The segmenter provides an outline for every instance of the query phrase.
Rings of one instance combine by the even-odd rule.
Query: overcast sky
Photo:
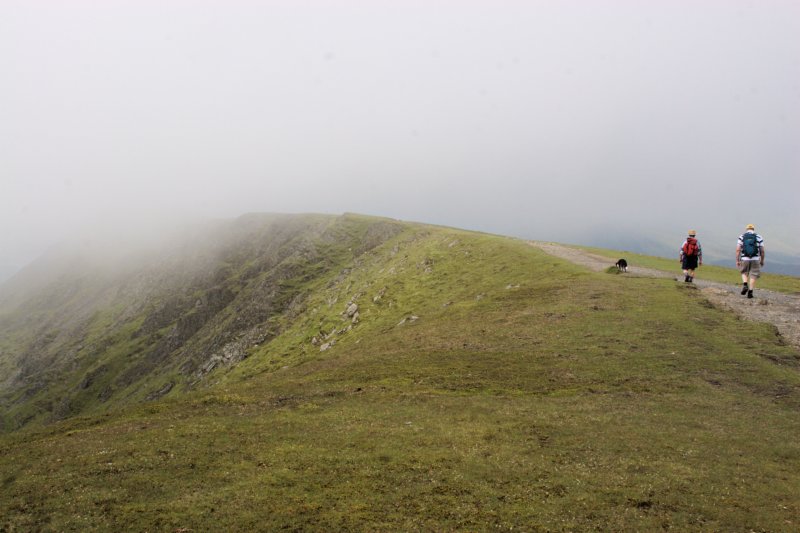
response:
[[[753,222],[771,249],[800,254],[800,2],[767,0],[376,1],[2,0],[0,16],[0,278],[67,236],[120,223],[149,230],[181,217],[233,217],[249,211],[341,213],[351,211],[547,240],[578,242],[609,235],[647,235],[679,245],[688,228],[697,229],[705,247],[730,253],[744,225]]]

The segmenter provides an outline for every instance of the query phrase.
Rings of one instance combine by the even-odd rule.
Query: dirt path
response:
[[[800,297],[756,288],[756,299],[747,299],[740,294],[740,286],[697,279],[694,284],[700,288],[705,297],[716,306],[730,310],[749,320],[771,323],[776,326],[782,338],[800,350]],[[613,260],[581,250],[553,243],[530,241],[531,245],[539,248],[549,254],[586,267],[597,272],[604,271],[615,264]],[[675,274],[653,269],[630,266],[628,275],[643,277],[670,278],[682,281],[682,274],[679,280]]]

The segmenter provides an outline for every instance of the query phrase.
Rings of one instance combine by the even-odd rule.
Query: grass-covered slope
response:
[[[0,430],[14,430],[26,424],[48,422],[81,414],[105,412],[109,409],[179,393],[204,382],[207,375],[216,368],[233,365],[247,357],[254,348],[274,338],[302,309],[312,284],[339,271],[356,257],[403,230],[399,222],[349,215],[339,217],[307,215],[248,215],[236,220],[209,225],[203,232],[185,236],[123,260],[110,261],[111,250],[92,258],[75,253],[50,259],[54,264],[35,265],[34,274],[2,289],[0,304],[8,301],[0,318]]]
[[[278,317],[280,332],[235,366],[216,368],[209,376],[215,385],[101,416],[73,418],[45,428],[24,430],[0,439],[0,530],[252,531],[257,530],[337,531],[348,530],[521,531],[796,531],[800,526],[800,382],[798,352],[782,343],[772,327],[741,321],[707,303],[695,289],[668,281],[588,273],[518,241],[439,228],[408,226],[402,233],[364,254],[354,254],[345,267],[305,282],[308,297],[295,315]]]

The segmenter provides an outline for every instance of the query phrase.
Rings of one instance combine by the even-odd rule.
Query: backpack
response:
[[[697,240],[693,238],[689,237],[683,247],[684,255],[689,256],[696,256],[698,253],[698,248]]]
[[[759,249],[757,241],[757,235],[754,233],[745,233],[743,236],[742,254],[743,256],[751,258],[759,255]]]

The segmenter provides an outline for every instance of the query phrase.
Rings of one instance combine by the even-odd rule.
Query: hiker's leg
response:
[[[759,261],[755,260],[750,262],[749,277],[749,289],[752,291],[755,287],[757,279],[760,277],[760,265]]]
[[[747,294],[749,286],[749,273],[748,262],[742,261],[740,264],[740,270],[742,278],[742,284],[741,295]]]

